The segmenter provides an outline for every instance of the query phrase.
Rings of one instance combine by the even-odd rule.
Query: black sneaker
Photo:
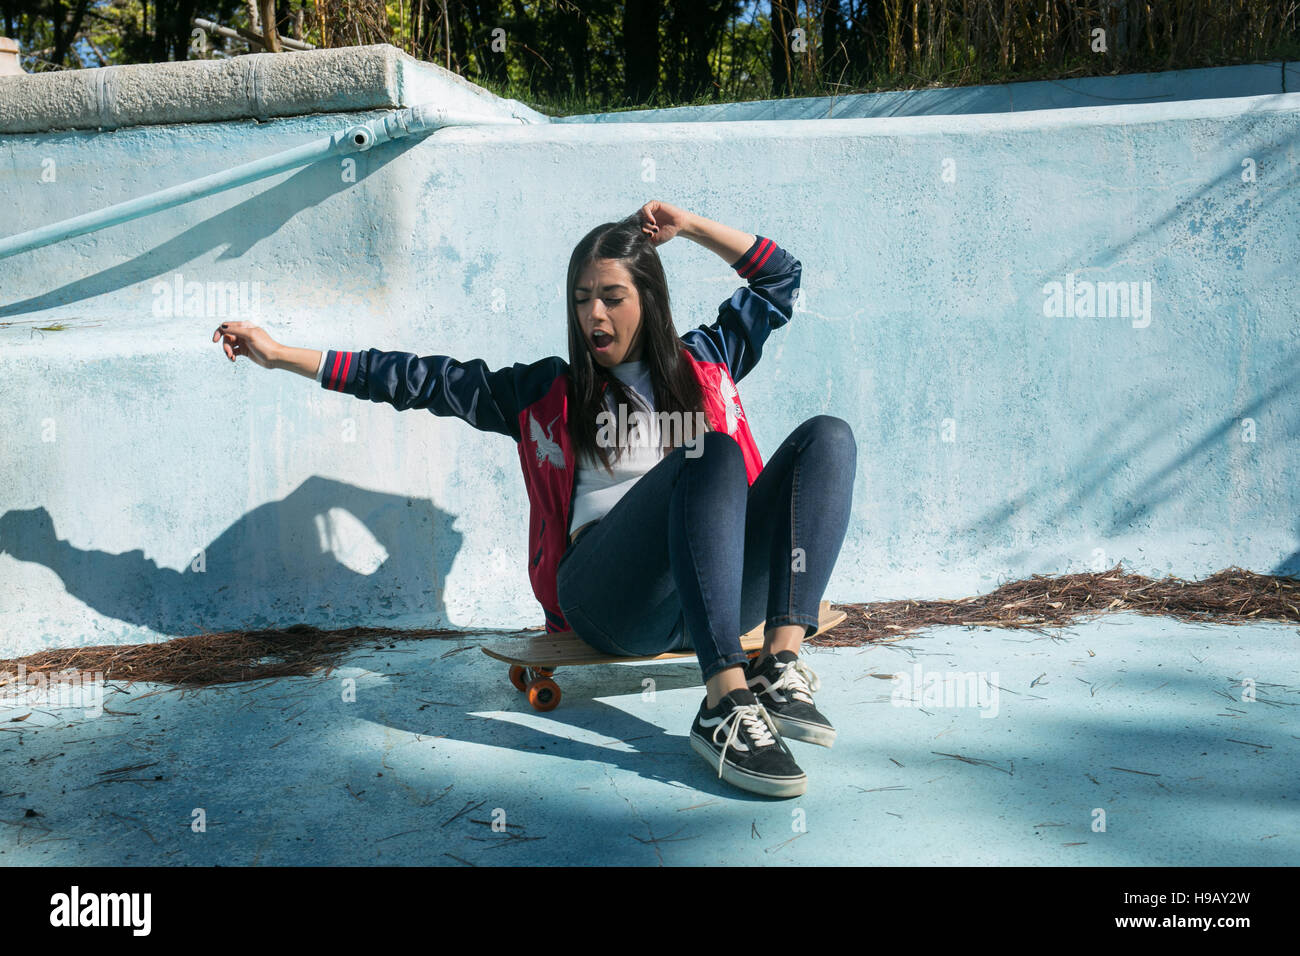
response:
[[[768,796],[790,797],[804,794],[807,784],[806,775],[796,764],[787,746],[753,693],[747,690],[736,690],[722,697],[717,707],[707,709],[707,699],[703,702],[691,728],[690,739],[692,747],[714,767],[718,769],[719,776],[738,787]]]
[[[776,727],[785,738],[831,747],[836,737],[836,730],[814,705],[812,694],[821,686],[816,674],[791,651],[782,651],[760,663],[753,661],[746,668],[747,685],[767,711]]]

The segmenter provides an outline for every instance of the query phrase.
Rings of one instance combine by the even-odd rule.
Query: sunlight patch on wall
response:
[[[335,507],[314,517],[322,553],[331,553],[342,565],[360,575],[371,575],[388,559],[389,553],[360,520],[345,508]]]

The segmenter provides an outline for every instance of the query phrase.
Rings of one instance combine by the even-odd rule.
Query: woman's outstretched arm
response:
[[[520,442],[522,432],[521,411],[546,393],[566,363],[558,357],[549,357],[527,365],[518,363],[493,371],[480,359],[461,362],[447,356],[372,349],[353,351],[304,349],[281,345],[259,327],[246,322],[229,322],[217,327],[213,336],[231,361],[242,355],[261,367],[287,369],[319,382],[322,388],[393,406],[396,410],[425,409],[438,416],[458,417],[479,430],[505,434]]]
[[[318,350],[281,346],[279,356],[274,367],[295,372],[306,377],[315,379],[319,377],[319,370],[324,358],[324,352]]]
[[[291,370],[308,378],[316,378],[323,355],[321,351],[287,346],[280,344],[261,328],[248,322],[224,322],[214,331],[213,342],[220,341],[228,358],[233,362],[237,356],[243,355],[261,367]]]

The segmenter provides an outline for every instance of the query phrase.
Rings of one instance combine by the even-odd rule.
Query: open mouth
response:
[[[600,331],[592,333],[592,342],[595,349],[599,351],[605,350],[613,343],[613,337],[607,333]]]

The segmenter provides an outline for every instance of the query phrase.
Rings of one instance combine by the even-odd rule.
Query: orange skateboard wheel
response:
[[[523,692],[527,691],[527,681],[525,675],[525,669],[519,665],[511,665],[509,671],[509,680],[518,691]]]
[[[534,709],[541,712],[546,712],[554,709],[559,703],[562,695],[558,683],[547,677],[542,677],[530,683],[527,688],[528,699]]]

